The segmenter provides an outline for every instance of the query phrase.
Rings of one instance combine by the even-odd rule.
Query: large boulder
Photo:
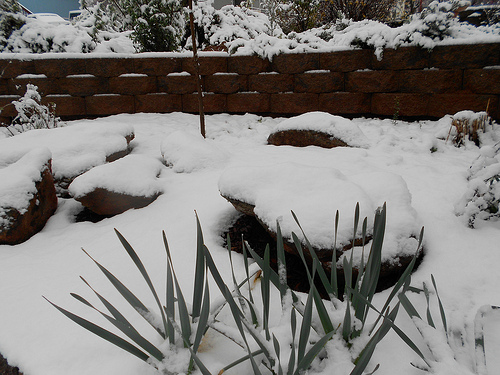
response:
[[[331,269],[333,259],[337,268],[341,268],[343,257],[350,257],[352,251],[355,266],[360,263],[363,251],[367,256],[373,231],[373,220],[376,209],[386,202],[388,209],[386,229],[382,254],[383,271],[382,278],[400,274],[408,264],[418,247],[417,239],[420,228],[415,210],[411,207],[411,196],[403,179],[398,175],[381,171],[347,176],[335,168],[320,167],[287,162],[273,165],[249,167],[247,166],[227,168],[219,180],[219,191],[239,212],[254,217],[271,237],[276,240],[278,222],[285,241],[285,250],[292,255],[299,255],[293,240],[292,232],[297,235],[302,244],[302,248],[307,258],[311,259],[301,227],[327,272]],[[360,222],[357,232],[353,234],[354,211],[358,201],[360,209]],[[362,245],[361,222],[367,216],[366,246],[364,251]],[[336,236],[334,234],[334,223],[337,209],[340,214]],[[300,228],[291,213],[291,209],[300,222]],[[354,237],[354,248],[351,246]]]
[[[51,152],[46,148],[39,148],[30,152],[11,164],[0,169],[0,244],[6,244],[13,245],[22,243],[41,230],[57,208],[57,198],[51,168]]]
[[[134,131],[132,126],[127,124],[111,122],[106,124],[85,122],[80,124],[51,129],[38,129],[0,140],[0,163],[10,164],[31,150],[38,147],[47,147],[52,152],[52,171],[56,186],[56,191],[60,196],[67,197],[67,188],[73,179],[92,168],[118,159],[131,152],[130,142],[134,139]]]
[[[326,148],[345,147],[364,147],[368,145],[368,140],[356,124],[350,120],[342,117],[323,112],[310,112],[282,121],[274,130],[268,138],[268,144],[279,146],[286,145],[298,147],[315,146]]]
[[[104,216],[113,216],[124,212],[132,208],[142,208],[153,202],[163,191],[162,185],[158,178],[164,166],[160,161],[154,158],[142,155],[129,155],[114,162],[102,165],[94,168],[76,178],[67,189],[72,197],[94,213]]]

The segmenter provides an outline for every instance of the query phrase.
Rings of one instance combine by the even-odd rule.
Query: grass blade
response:
[[[262,349],[258,349],[258,350],[244,356],[228,365],[219,371],[218,375],[221,375],[226,371],[236,366],[241,363],[245,362],[245,361],[250,359],[251,356],[254,357],[263,353]]]
[[[131,344],[127,341],[107,330],[103,328],[60,307],[44,297],[47,301],[67,317],[74,322],[91,332],[107,341],[124,350],[144,361],[147,362],[149,358],[149,356],[138,348]]]
[[[438,301],[439,308],[442,322],[446,335],[448,335],[448,333],[446,317],[443,305],[439,296],[435,280],[433,275],[431,273],[431,278],[436,294]]]
[[[267,341],[271,340],[270,339],[269,325],[270,303],[270,249],[268,244],[265,249],[264,256],[264,265],[263,272],[261,280],[262,300],[263,308],[263,325]]]
[[[210,297],[208,281],[205,275],[205,281],[203,297],[203,302],[201,308],[200,314],[193,344],[193,351],[196,353],[202,340],[203,336],[206,332],[209,326],[207,325],[210,313]]]
[[[336,212],[334,226],[334,247],[332,255],[331,268],[331,272],[330,279],[332,291],[333,295],[338,298],[338,290],[337,267],[336,268],[337,261],[337,253],[336,249],[338,229],[339,219],[339,211],[337,210]]]
[[[117,290],[124,298],[161,336],[164,340],[166,338],[165,333],[158,327],[154,323],[151,319],[148,319],[148,317],[151,313],[149,309],[122,283],[109,271],[92,257],[92,256],[83,249],[82,249],[94,262]]]
[[[427,306],[426,313],[427,321],[430,326],[434,328],[436,328],[431,315],[430,306],[429,291],[424,281],[423,286],[424,293],[426,300]]]
[[[157,304],[161,314],[164,330],[165,333],[167,330],[167,324],[165,314],[161,303],[155,289],[147,272],[142,262],[135,251],[125,238],[121,234],[118,230],[114,230],[123,246],[141,273],[146,282],[149,287],[152,294]]]
[[[175,321],[175,300],[174,285],[172,273],[171,261],[168,255],[170,253],[168,244],[164,230],[162,233],[164,245],[166,250],[167,256],[166,266],[167,270],[166,289],[166,307],[165,305],[167,316],[171,316],[171,319]],[[167,334],[170,344],[173,345],[175,344],[175,330],[170,319],[167,322]]]
[[[297,368],[294,373],[294,375],[298,375],[304,373],[310,366],[315,357],[317,356],[324,347],[328,341],[332,338],[335,333],[333,330],[325,335],[313,345],[310,349],[304,356],[300,362],[298,363]]]
[[[281,229],[278,222],[277,224],[277,254],[278,268],[278,272],[280,283],[280,289],[279,287],[281,301],[284,303],[284,299],[288,289],[287,282],[287,277],[286,262],[284,246],[282,234]]]
[[[200,222],[197,213],[195,212],[197,228],[197,249],[196,254],[194,282],[193,291],[192,314],[192,319],[195,319],[199,317],[202,303],[203,286],[205,278],[204,276],[205,270],[205,262],[204,253],[203,249],[204,243],[203,235]]]

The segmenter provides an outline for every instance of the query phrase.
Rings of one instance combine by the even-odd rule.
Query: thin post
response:
[[[193,0],[189,0],[190,16],[189,14],[190,22],[190,26],[192,39],[193,57],[194,64],[196,76],[196,80],[198,95],[199,110],[200,122],[200,127],[201,135],[206,139],[205,128],[204,108],[203,101],[203,97],[201,81],[200,76],[200,69],[198,55],[197,50],[195,30],[194,24],[193,5]]]

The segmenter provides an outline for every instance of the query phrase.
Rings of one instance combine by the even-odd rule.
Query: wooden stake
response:
[[[200,74],[200,69],[198,55],[197,50],[195,30],[194,24],[193,5],[193,0],[189,0],[190,15],[189,15],[192,40],[193,56],[195,70],[198,95],[199,110],[200,122],[200,127],[201,135],[206,139],[205,128],[204,108],[203,101],[203,95]]]

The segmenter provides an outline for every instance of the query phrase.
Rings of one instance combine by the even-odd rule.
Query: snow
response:
[[[102,188],[113,192],[137,196],[151,197],[162,192],[162,186],[157,179],[163,169],[160,161],[154,158],[142,155],[128,155],[112,163],[109,163],[98,166],[79,176],[72,182],[68,189],[72,197],[79,198],[98,188]]]
[[[30,150],[39,147],[48,147],[51,151],[53,156],[52,169],[55,178],[73,177],[93,167],[104,163],[107,156],[127,148],[125,137],[133,133],[133,125],[116,123],[103,127],[96,123],[77,123],[70,127],[63,127],[52,129],[40,129],[29,131],[13,137],[1,139],[2,145],[0,149],[0,160],[10,162],[15,161]]]
[[[35,183],[42,179],[42,174],[51,158],[51,154],[49,148],[38,148],[29,152],[18,160],[9,165],[3,165],[4,160],[0,160],[0,224],[5,224],[5,210],[10,209],[14,209],[18,211],[22,214],[26,211],[33,196],[37,192]]]
[[[451,120],[408,122],[360,118],[349,120],[367,139],[366,148],[335,148],[272,146],[266,144],[267,137],[287,119],[248,115],[235,116],[223,114],[206,116],[207,140],[199,137],[199,118],[193,115],[174,113],[170,114],[125,114],[98,119],[67,122],[66,127],[44,131],[36,130],[0,140],[2,166],[20,160],[27,150],[48,146],[59,171],[90,166],[89,155],[102,154],[104,145],[118,150],[118,140],[133,129],[132,154],[123,160],[136,160],[148,171],[154,170],[163,156],[172,166],[158,166],[161,172],[157,182],[164,192],[151,205],[96,222],[74,222],[81,205],[72,199],[59,198],[59,207],[42,231],[26,242],[15,246],[0,245],[0,352],[27,375],[156,374],[153,368],[81,328],[62,315],[43,299],[42,295],[75,313],[113,330],[106,320],[69,296],[70,292],[78,293],[99,306],[99,301],[77,276],[82,275],[98,291],[109,300],[155,345],[164,345],[152,329],[121,298],[95,265],[80,251],[82,247],[120,279],[148,306],[155,306],[150,292],[114,234],[113,228],[118,229],[137,251],[163,300],[165,280],[165,253],[160,232],[165,229],[177,276],[187,300],[191,299],[196,242],[195,209],[200,219],[205,241],[223,277],[229,282],[231,275],[227,253],[221,235],[238,216],[231,204],[220,196],[219,185],[234,194],[265,201],[261,208],[272,224],[281,216],[297,234],[299,230],[290,220],[293,209],[310,240],[324,241],[320,236],[333,233],[335,210],[340,208],[340,226],[351,228],[355,202],[359,201],[362,214],[371,216],[376,207],[387,200],[387,220],[386,243],[391,244],[391,235],[425,226],[425,258],[412,277],[412,285],[419,287],[434,275],[447,316],[449,331],[463,334],[468,349],[473,348],[473,324],[477,311],[484,305],[500,305],[498,262],[500,221],[485,221],[473,230],[456,215],[454,207],[468,188],[469,169],[477,158],[494,156],[492,148],[500,139],[498,127],[488,130],[484,151],[468,141],[459,149],[446,139]],[[378,346],[367,369],[371,371],[379,362],[379,372],[388,375],[421,373],[409,363],[422,363],[392,330]],[[200,357],[213,374],[243,354],[241,348],[209,329]],[[315,362],[308,374],[349,374],[351,356],[344,344],[335,338],[326,347],[327,359]],[[434,374],[469,374],[471,352],[460,351],[457,360],[450,356],[442,337],[430,330],[427,335],[443,360],[435,366]],[[486,355],[493,365],[500,348],[497,337],[499,319],[489,318],[486,325]],[[279,302],[271,310],[272,330],[284,344],[289,340],[288,322],[282,318]],[[427,348],[410,318],[401,310],[396,323],[423,351]],[[118,183],[127,176],[111,163],[95,169],[108,172],[96,177],[93,182]],[[427,302],[423,296],[411,292],[408,297],[424,317]],[[233,254],[236,277],[242,280],[244,271],[241,255]],[[248,362],[226,372],[230,374],[253,374]],[[389,294],[388,290],[376,294],[372,303],[380,309]],[[186,353],[180,349],[179,356],[167,358],[172,367],[184,362]],[[221,297],[211,280],[211,298]],[[226,323],[232,320],[224,309],[219,319]],[[433,315],[438,322],[437,304],[432,300]],[[329,204],[314,202],[316,193]],[[313,199],[310,207],[303,203],[306,197]],[[80,142],[85,145],[86,153],[77,148]],[[370,312],[369,322],[376,320],[376,314]],[[140,183],[130,174],[131,184]],[[318,217],[322,231],[317,236]],[[57,156],[64,156],[57,166]]]

